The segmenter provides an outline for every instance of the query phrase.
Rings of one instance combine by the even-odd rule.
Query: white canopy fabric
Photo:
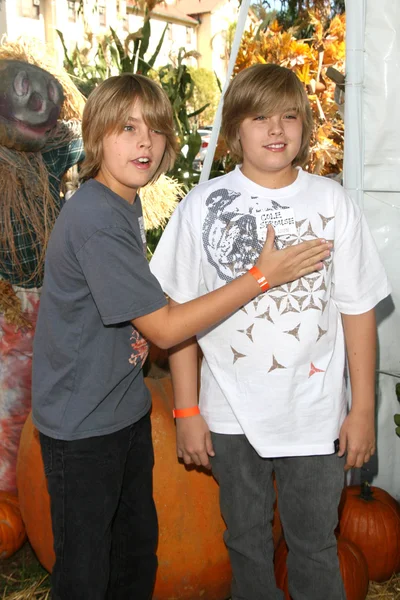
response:
[[[246,21],[250,6],[251,0],[242,0],[240,7],[233,41],[228,65],[226,78],[217,109],[210,140],[199,181],[201,183],[208,180],[210,175],[212,165],[221,125],[223,101],[226,90],[230,82],[245,27]]]
[[[396,383],[400,383],[400,316],[395,307],[400,305],[400,96],[400,3],[392,0],[348,0],[346,4],[346,85],[344,185],[363,210],[372,231],[392,285],[393,291],[391,298],[381,303],[377,309],[379,340],[379,351],[377,381],[377,427],[378,439],[377,460],[370,469],[374,473],[373,484],[383,488],[400,500],[400,438],[396,437],[393,415],[400,412],[400,406],[395,393]]]

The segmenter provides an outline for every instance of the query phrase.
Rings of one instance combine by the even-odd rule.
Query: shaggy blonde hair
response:
[[[82,134],[85,152],[85,158],[80,169],[80,179],[84,181],[94,177],[98,174],[103,160],[102,141],[107,135],[122,131],[129,117],[133,103],[139,98],[143,114],[143,118],[147,126],[163,133],[166,137],[166,148],[161,162],[152,180],[157,180],[161,173],[168,171],[172,168],[176,155],[176,138],[174,129],[172,108],[169,99],[161,87],[145,76],[127,73],[117,76],[111,77],[103,82],[91,92],[84,108],[82,122]]]
[[[262,114],[268,116],[295,109],[302,121],[302,143],[299,151],[293,162],[293,166],[301,166],[305,164],[308,158],[310,141],[314,123],[311,109],[305,89],[300,81],[293,71],[275,64],[256,64],[238,73],[229,85],[224,100],[221,130],[233,160],[239,163],[243,161],[243,153],[239,138],[239,128],[244,119]]]

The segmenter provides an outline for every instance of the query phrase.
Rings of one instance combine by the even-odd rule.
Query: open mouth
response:
[[[131,161],[137,168],[145,170],[149,168],[152,162],[150,158],[146,157],[140,157]]]

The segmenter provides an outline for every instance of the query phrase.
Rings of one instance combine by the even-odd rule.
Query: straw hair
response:
[[[147,126],[163,133],[166,137],[166,147],[162,161],[154,176],[153,181],[157,179],[161,173],[168,171],[172,168],[176,155],[176,138],[174,130],[172,109],[169,99],[161,87],[145,76],[134,74],[123,74],[108,79],[100,84],[89,96],[84,109],[82,123],[82,133],[85,151],[85,158],[81,166],[80,177],[82,181],[95,177],[99,172],[102,162],[102,141],[107,135],[122,131],[130,114],[132,105],[136,100],[140,100],[144,120]]]
[[[236,75],[229,85],[224,100],[221,130],[233,160],[238,163],[242,162],[243,156],[241,145],[239,139],[239,128],[244,119],[259,115],[270,116],[295,109],[302,121],[303,126],[301,147],[293,162],[293,166],[301,166],[305,164],[308,158],[310,140],[313,128],[313,118],[306,92],[302,84],[293,71],[275,64],[258,64],[245,69]]]

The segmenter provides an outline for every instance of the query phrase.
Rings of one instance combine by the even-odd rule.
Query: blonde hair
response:
[[[236,75],[229,85],[224,100],[221,130],[233,160],[239,163],[243,161],[243,153],[239,138],[239,127],[245,118],[262,114],[268,116],[295,109],[302,120],[302,143],[299,151],[292,164],[298,166],[304,165],[308,158],[310,141],[314,123],[311,109],[305,89],[300,81],[293,71],[275,64],[258,64],[245,69]]]
[[[161,173],[168,171],[172,168],[176,155],[176,138],[174,129],[172,108],[169,99],[161,87],[145,76],[127,73],[117,76],[111,77],[103,82],[90,93],[84,109],[82,120],[82,134],[85,152],[85,158],[80,169],[80,179],[84,181],[94,177],[98,174],[103,160],[102,143],[105,136],[122,130],[128,119],[133,103],[136,99],[140,100],[144,120],[147,126],[163,133],[166,137],[166,148],[161,162],[152,180],[157,180]]]

